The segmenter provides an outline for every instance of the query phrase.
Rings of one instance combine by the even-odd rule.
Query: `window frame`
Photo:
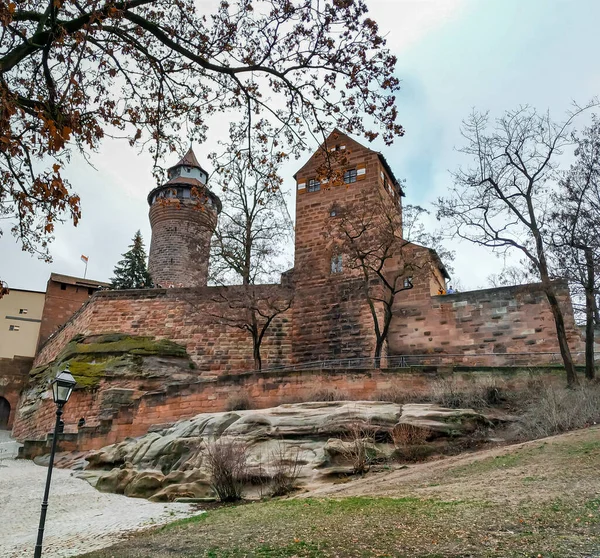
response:
[[[338,274],[343,273],[343,254],[335,254],[331,256],[330,267],[330,274]]]
[[[314,178],[312,178],[307,181],[307,192],[312,193],[312,192],[316,192],[321,190],[321,181],[318,180]]]
[[[352,168],[345,171],[344,170],[343,180],[344,178],[344,183],[348,184],[352,184],[357,182],[357,170],[356,168]]]

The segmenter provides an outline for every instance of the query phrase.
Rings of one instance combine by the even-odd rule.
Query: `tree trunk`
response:
[[[567,387],[571,388],[577,386],[579,383],[576,373],[575,367],[567,340],[566,330],[562,311],[559,305],[558,300],[551,286],[545,285],[546,295],[555,321],[557,337],[561,354],[567,377]]]
[[[595,375],[594,348],[594,311],[595,307],[594,286],[594,265],[592,252],[589,248],[585,250],[587,277],[585,289],[586,301],[586,329],[585,352],[585,377],[589,380],[594,379]]]
[[[374,368],[379,369],[381,366],[381,358],[383,346],[385,340],[381,336],[377,336],[376,343],[374,358],[373,365]]]
[[[262,370],[262,362],[260,352],[260,343],[255,340],[254,339],[253,348],[253,353],[255,368],[257,370]]]

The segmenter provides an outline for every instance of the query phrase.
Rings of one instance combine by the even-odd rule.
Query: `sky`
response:
[[[489,110],[494,117],[520,105],[527,104],[561,119],[573,101],[584,103],[600,92],[600,73],[597,68],[600,51],[597,40],[597,23],[600,19],[600,0],[366,0],[372,17],[386,36],[389,48],[398,57],[397,74],[403,86],[397,97],[400,120],[407,133],[390,147],[376,143],[370,147],[382,151],[397,177],[405,179],[406,203],[419,204],[432,209],[430,203],[446,192],[451,182],[450,172],[458,167],[462,160],[457,150],[461,145],[460,124],[472,109]],[[151,157],[120,141],[107,139],[99,152],[92,155],[92,166],[77,157],[73,158],[66,175],[81,197],[83,216],[79,226],[59,225],[51,249],[53,263],[45,263],[22,251],[3,222],[4,235],[0,237],[0,277],[14,289],[44,290],[50,272],[83,276],[85,266],[79,258],[83,253],[89,257],[87,278],[109,280],[115,265],[139,228],[148,247],[151,239],[146,196],[154,186]],[[449,247],[456,251],[453,281],[466,290],[487,286],[486,277],[503,269],[504,261],[487,251],[467,243],[449,242]],[[299,161],[291,161],[283,170],[289,211],[294,216],[293,175],[308,157],[308,153]],[[207,143],[193,146],[201,164],[209,168],[206,155],[216,147],[210,132]],[[432,229],[439,226],[433,217],[427,222]],[[175,156],[166,165],[177,163]]]

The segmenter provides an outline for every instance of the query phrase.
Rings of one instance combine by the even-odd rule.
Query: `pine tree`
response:
[[[114,276],[111,281],[112,288],[117,289],[134,289],[149,288],[153,287],[151,277],[146,266],[146,254],[141,233],[138,229],[135,235],[130,250],[123,254],[123,259],[118,262],[114,269]]]

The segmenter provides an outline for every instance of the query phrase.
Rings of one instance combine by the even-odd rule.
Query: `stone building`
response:
[[[149,194],[151,228],[150,269],[160,288],[125,291],[100,290],[37,352],[29,390],[24,393],[13,432],[21,439],[42,440],[52,424],[52,405],[41,397],[45,388],[41,383],[67,362],[81,385],[65,410],[65,421],[81,447],[94,447],[145,432],[150,426],[207,411],[224,410],[231,395],[244,390],[258,406],[267,406],[293,398],[302,398],[324,386],[334,386],[357,398],[368,398],[390,386],[391,375],[368,369],[376,342],[374,317],[383,318],[386,309],[375,297],[368,301],[364,290],[382,287],[376,279],[365,282],[358,269],[352,266],[344,246],[328,233],[346,216],[377,206],[374,224],[388,220],[396,231],[402,232],[402,189],[385,157],[336,130],[295,175],[296,189],[295,264],[278,285],[258,285],[253,295],[271,300],[291,298],[291,305],[271,321],[262,343],[263,371],[254,370],[253,346],[248,331],[216,317],[232,311],[231,299],[243,301],[246,292],[242,286],[220,287],[206,286],[210,240],[221,208],[219,198],[208,189],[206,174],[191,150],[169,171],[168,182]],[[553,319],[540,285],[527,285],[443,295],[448,275],[437,254],[429,248],[404,242],[398,233],[402,251],[385,260],[384,277],[393,277],[407,287],[397,295],[390,310],[389,333],[382,360],[397,368],[450,365],[494,367],[556,363],[558,351]],[[580,338],[576,329],[566,285],[557,285],[572,348],[580,351]],[[427,381],[411,372],[394,380],[413,388]],[[75,425],[84,416],[87,425],[76,434]],[[323,361],[336,370],[324,374]],[[233,311],[243,313],[241,305]]]

